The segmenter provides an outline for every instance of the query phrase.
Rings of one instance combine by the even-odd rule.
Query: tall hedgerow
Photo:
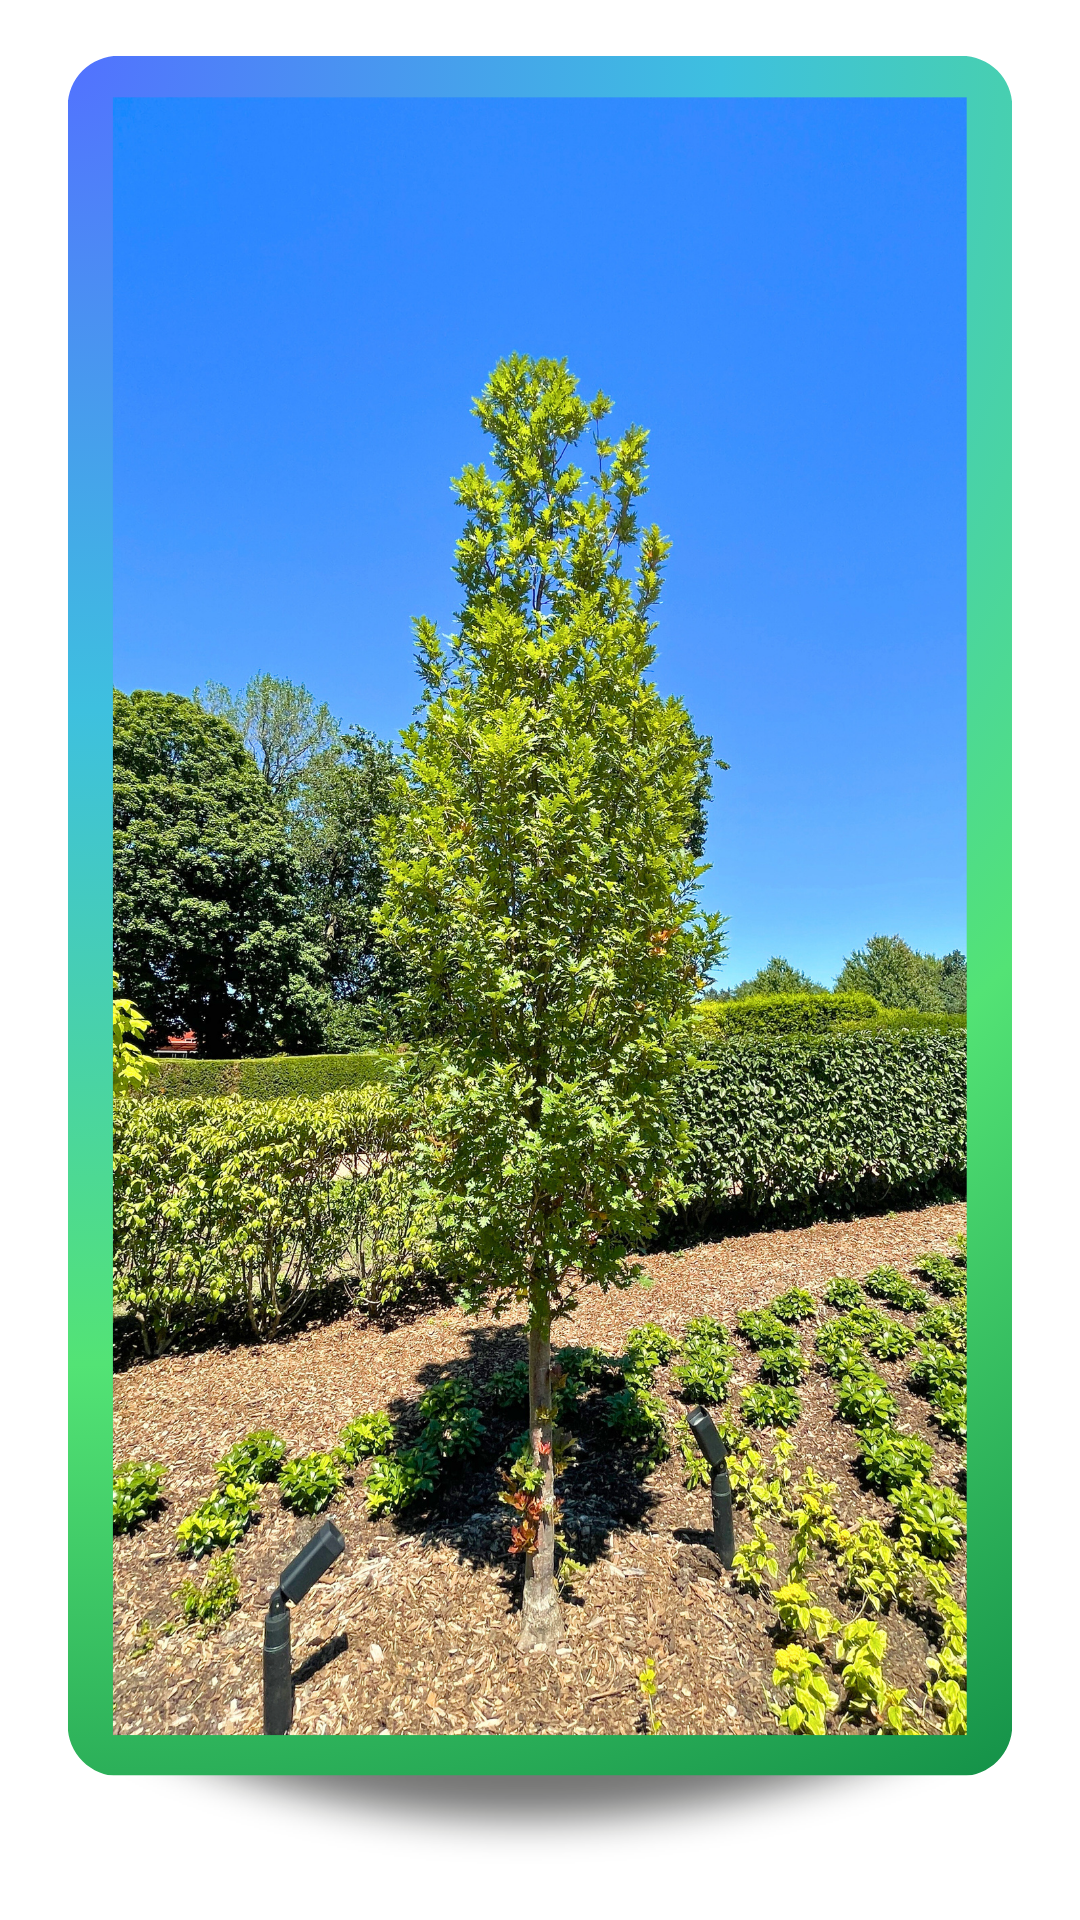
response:
[[[639,534],[633,503],[645,490],[646,431],[632,426],[616,443],[601,435],[610,400],[583,401],[565,363],[515,356],[498,364],[474,410],[492,443],[495,472],[467,466],[455,488],[468,516],[454,570],[466,593],[456,634],[442,642],[429,620],[416,623],[423,696],[419,722],[404,735],[407,768],[400,817],[385,824],[382,852],[389,878],[380,920],[386,937],[415,970],[411,1018],[428,1036],[421,1063],[430,1105],[425,1165],[437,1194],[443,1260],[453,1262],[469,1306],[527,1304],[530,1364],[531,1505],[517,1536],[526,1549],[522,1648],[553,1649],[559,1637],[552,1446],[551,1322],[571,1309],[581,1286],[628,1283],[626,1253],[681,1191],[677,1170],[688,1148],[685,1126],[675,1117],[674,1084],[689,1047],[693,999],[722,949],[718,918],[696,912],[693,839],[702,768],[701,746],[682,703],[660,695],[645,675],[655,655],[650,636],[668,542],[654,525]],[[588,432],[597,468],[590,486],[567,456]]]

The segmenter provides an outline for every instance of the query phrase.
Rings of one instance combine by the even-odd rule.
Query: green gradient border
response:
[[[152,58],[103,60],[83,70],[70,92],[71,1279],[70,1279],[70,1737],[77,1755],[103,1774],[523,1775],[974,1774],[1004,1752],[1010,1733],[1010,96],[1003,78],[989,64],[967,58]],[[967,104],[968,242],[969,1219],[979,1285],[970,1310],[969,1734],[956,1740],[674,1736],[646,1744],[632,1736],[115,1736],[112,1731],[110,1074],[100,984],[111,971],[111,105],[116,97],[963,97]]]

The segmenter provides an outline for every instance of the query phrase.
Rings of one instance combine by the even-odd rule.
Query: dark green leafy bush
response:
[[[572,1418],[577,1401],[594,1386],[603,1394],[621,1391],[625,1383],[625,1374],[613,1356],[594,1346],[569,1345],[561,1348],[553,1355],[553,1363],[563,1377],[556,1396],[560,1416],[564,1421]]]
[[[869,1486],[888,1497],[899,1487],[910,1484],[914,1479],[927,1477],[931,1471],[932,1453],[927,1443],[917,1436],[902,1435],[887,1428],[871,1428],[860,1433],[860,1455],[858,1464],[863,1477]]]
[[[678,1361],[671,1369],[672,1379],[680,1396],[707,1405],[719,1405],[724,1402],[735,1364],[735,1351],[723,1325],[709,1315],[701,1315],[691,1319],[685,1327]]]
[[[396,1512],[404,1510],[422,1497],[433,1492],[438,1478],[441,1462],[433,1448],[421,1444],[397,1452],[391,1457],[376,1460],[365,1482],[365,1499],[369,1513],[374,1516],[386,1510]]]
[[[663,1403],[659,1396],[642,1387],[631,1384],[621,1391],[606,1397],[602,1403],[602,1415],[606,1425],[623,1440],[644,1451],[640,1465],[643,1470],[656,1466],[668,1456],[670,1450],[663,1410]]]
[[[234,1554],[231,1548],[209,1570],[205,1581],[200,1585],[187,1578],[176,1591],[173,1597],[180,1602],[186,1622],[198,1623],[206,1630],[230,1615],[238,1608],[240,1601],[240,1589],[234,1566]]]
[[[508,1368],[494,1370],[487,1384],[489,1393],[496,1406],[504,1410],[509,1410],[523,1405],[527,1406],[529,1397],[529,1369],[526,1361],[518,1361]]]
[[[804,1288],[790,1288],[775,1298],[769,1305],[769,1309],[776,1318],[787,1324],[793,1324],[815,1316],[816,1304],[812,1294]]]
[[[915,1264],[916,1270],[927,1277],[936,1291],[947,1297],[954,1297],[966,1292],[966,1268],[956,1263],[950,1256],[939,1253],[930,1253],[920,1257]]]
[[[737,1332],[755,1349],[788,1347],[798,1349],[798,1337],[792,1328],[786,1325],[769,1309],[757,1310],[751,1309],[740,1312],[736,1319]]]
[[[892,1498],[901,1520],[901,1532],[915,1543],[919,1551],[932,1559],[941,1560],[953,1558],[962,1541],[966,1520],[966,1502],[949,1488],[932,1485],[922,1479],[916,1479],[906,1486],[897,1488]]]
[[[443,1462],[474,1453],[480,1445],[485,1431],[485,1423],[479,1410],[473,1403],[469,1387],[461,1380],[444,1380],[431,1387],[423,1394],[419,1403],[419,1412],[424,1425],[424,1441]]]
[[[146,1519],[151,1517],[161,1506],[160,1489],[167,1470],[160,1464],[129,1461],[115,1468],[113,1479],[113,1519],[114,1533],[129,1532]]]
[[[794,1425],[801,1415],[801,1403],[798,1395],[792,1388],[782,1385],[771,1386],[760,1384],[742,1389],[742,1415],[748,1425],[758,1428],[786,1428]]]
[[[866,1349],[877,1359],[891,1360],[903,1357],[915,1343],[916,1335],[907,1325],[897,1321],[887,1314],[881,1313],[876,1316],[875,1324],[864,1331],[863,1340]]]
[[[952,1306],[936,1305],[920,1320],[919,1331],[920,1337],[962,1350],[966,1344],[966,1306],[961,1302]]]
[[[705,1051],[680,1084],[679,1105],[693,1145],[686,1169],[692,1216],[700,1221],[731,1211],[753,1219],[834,1210],[940,1181],[962,1186],[966,1170],[966,1033],[879,1028],[779,1039],[736,1037]]]
[[[337,1451],[347,1467],[355,1467],[363,1459],[385,1456],[391,1451],[394,1439],[394,1429],[389,1416],[384,1410],[372,1410],[353,1419],[342,1428]]]
[[[885,1265],[870,1272],[863,1281],[864,1290],[872,1297],[903,1311],[923,1312],[927,1310],[929,1304],[925,1292],[906,1278],[899,1270]]]
[[[932,1418],[947,1436],[960,1440],[966,1439],[966,1391],[964,1385],[948,1379],[941,1384],[931,1399]]]
[[[342,1461],[333,1454],[316,1452],[293,1460],[281,1467],[279,1482],[283,1503],[299,1513],[312,1514],[323,1510],[342,1489],[344,1482]]]
[[[829,1282],[824,1294],[825,1303],[839,1310],[848,1310],[860,1307],[863,1301],[862,1291],[857,1281],[848,1277],[837,1276]]]
[[[855,1312],[838,1317],[818,1330],[814,1342],[815,1352],[827,1374],[836,1379],[860,1365],[863,1358],[862,1340],[865,1327],[858,1322]]]
[[[760,1376],[762,1380],[774,1384],[797,1385],[806,1374],[806,1363],[799,1349],[786,1346],[781,1348],[763,1348],[760,1353]]]
[[[841,1419],[860,1428],[873,1429],[891,1427],[896,1421],[896,1403],[890,1395],[884,1380],[866,1366],[845,1373],[840,1382],[837,1397],[837,1406]]]
[[[197,1558],[216,1549],[232,1547],[242,1537],[259,1511],[262,1487],[254,1481],[239,1483],[227,1483],[179,1524],[176,1537],[180,1556]]]
[[[908,1377],[908,1384],[917,1391],[933,1398],[946,1383],[966,1383],[966,1356],[938,1343],[922,1342],[919,1348],[919,1357],[911,1366]]]
[[[267,1483],[277,1478],[286,1454],[285,1443],[269,1430],[258,1430],[249,1434],[227,1451],[214,1467],[218,1478],[226,1483],[249,1482]]]

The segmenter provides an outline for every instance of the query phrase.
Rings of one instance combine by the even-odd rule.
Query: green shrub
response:
[[[289,1056],[282,1054],[260,1059],[212,1059],[188,1058],[162,1061],[162,1071],[151,1090],[154,1097],[189,1100],[239,1096],[249,1100],[316,1099],[324,1095],[387,1082],[392,1074],[398,1050],[368,1050],[359,1052]]]
[[[731,1212],[753,1220],[835,1210],[943,1181],[960,1185],[966,1173],[966,1037],[963,1032],[840,1029],[830,1033],[778,1040],[738,1036],[703,1055],[679,1082],[678,1105],[692,1144],[684,1174],[691,1192],[687,1211],[698,1222]]]
[[[424,1425],[424,1442],[442,1462],[467,1456],[479,1449],[485,1430],[483,1416],[473,1402],[469,1387],[461,1380],[444,1380],[434,1385],[423,1394],[419,1403],[419,1412]]]
[[[925,1275],[936,1291],[948,1297],[954,1297],[966,1292],[966,1269],[946,1254],[930,1253],[919,1258],[915,1265],[915,1270]]]
[[[872,1310],[862,1307],[839,1316],[818,1330],[814,1340],[815,1352],[829,1376],[838,1380],[844,1373],[857,1369],[863,1359],[862,1340],[877,1317]]]
[[[920,1344],[918,1359],[910,1366],[908,1385],[932,1399],[946,1383],[966,1383],[966,1356],[940,1344],[927,1342]]]
[[[394,1429],[389,1416],[384,1410],[372,1410],[353,1419],[342,1428],[337,1451],[347,1467],[354,1467],[363,1459],[385,1456],[391,1451],[394,1439]]]
[[[632,1376],[650,1377],[660,1367],[666,1364],[678,1349],[680,1342],[655,1323],[646,1323],[639,1327],[630,1329],[626,1337],[623,1369],[628,1378]]]
[[[148,1355],[164,1351],[183,1335],[242,1319],[261,1338],[304,1314],[319,1295],[332,1285],[369,1299],[393,1300],[426,1264],[428,1219],[408,1176],[408,1146],[399,1117],[382,1090],[369,1089],[317,1100],[255,1101],[227,1098],[198,1101],[120,1100],[114,1110],[114,1291],[117,1309],[135,1316]]]
[[[262,1489],[257,1482],[227,1483],[191,1514],[181,1521],[176,1534],[178,1549],[182,1557],[197,1558],[216,1549],[232,1547],[244,1534],[259,1510]]]
[[[497,1369],[493,1372],[487,1384],[487,1389],[496,1406],[506,1411],[529,1404],[529,1370],[527,1361],[522,1360],[514,1363],[509,1368]]]
[[[766,1037],[813,1034],[853,1025],[865,1025],[879,1020],[884,1010],[878,1001],[867,993],[800,992],[749,996],[737,1000],[700,1002],[694,1011],[703,1042],[722,1042],[732,1037],[749,1034]]]
[[[735,1364],[736,1354],[725,1328],[711,1316],[701,1315],[688,1321],[684,1330],[678,1362],[671,1370],[673,1381],[680,1396],[706,1406],[724,1403]]]
[[[891,1316],[882,1313],[876,1316],[876,1324],[864,1330],[863,1339],[865,1347],[875,1358],[889,1360],[903,1357],[915,1343],[916,1335],[908,1326],[895,1320]]]
[[[115,1468],[113,1479],[113,1521],[114,1533],[129,1532],[144,1520],[152,1516],[161,1505],[160,1488],[167,1470],[160,1464],[129,1461]]]
[[[966,1307],[962,1302],[956,1306],[936,1305],[920,1320],[919,1331],[920,1337],[961,1350],[966,1347]]]
[[[577,1400],[593,1386],[606,1393],[621,1391],[625,1383],[625,1375],[613,1356],[596,1347],[572,1345],[558,1349],[553,1356],[553,1363],[563,1375],[563,1380],[557,1391],[556,1398],[560,1416],[564,1420],[572,1417]]]
[[[299,1513],[312,1514],[323,1510],[341,1490],[344,1483],[343,1462],[333,1454],[316,1452],[287,1462],[281,1469],[279,1483],[283,1503]]]
[[[794,1324],[813,1317],[816,1311],[816,1305],[813,1295],[804,1289],[798,1287],[789,1289],[775,1298],[769,1305],[769,1309],[776,1318],[787,1324]]]
[[[286,1454],[286,1445],[269,1430],[258,1430],[249,1434],[227,1451],[214,1467],[219,1479],[227,1483],[251,1481],[265,1483],[277,1479]]]
[[[749,1309],[740,1312],[736,1319],[736,1330],[754,1349],[788,1347],[798,1349],[798,1338],[793,1329],[782,1322],[768,1309],[759,1310]]]
[[[932,1464],[932,1453],[928,1444],[917,1436],[902,1435],[886,1428],[871,1428],[860,1433],[860,1455],[858,1465],[865,1481],[872,1488],[888,1497],[899,1487],[910,1484],[916,1478],[929,1476]]]
[[[950,1488],[932,1485],[917,1477],[910,1484],[896,1488],[892,1498],[900,1517],[902,1534],[912,1540],[919,1552],[935,1560],[952,1559],[961,1545],[966,1521],[966,1502]]]
[[[211,1567],[203,1584],[199,1585],[189,1579],[185,1580],[172,1596],[181,1603],[185,1619],[190,1623],[198,1622],[206,1629],[216,1624],[233,1613],[239,1605],[240,1589],[234,1566],[234,1552],[230,1549]]]
[[[829,1282],[824,1294],[824,1299],[827,1304],[839,1310],[847,1310],[861,1307],[863,1300],[862,1291],[857,1281],[851,1278],[837,1276]]]
[[[966,1438],[966,1391],[964,1385],[948,1379],[938,1387],[931,1400],[931,1416],[944,1434],[961,1441]]]
[[[886,1383],[868,1367],[864,1366],[844,1373],[841,1379],[837,1396],[837,1408],[842,1419],[860,1428],[873,1429],[891,1427],[896,1421],[896,1403],[888,1392]]]
[[[434,1491],[441,1463],[434,1450],[421,1444],[400,1451],[388,1459],[376,1459],[365,1483],[365,1499],[369,1513],[375,1517],[383,1511],[402,1512],[422,1497]]]
[[[763,1381],[794,1386],[802,1380],[806,1372],[806,1363],[798,1348],[786,1346],[780,1348],[763,1348],[760,1353],[760,1376]]]
[[[743,1389],[741,1397],[743,1416],[747,1424],[756,1428],[786,1428],[794,1425],[801,1415],[801,1404],[798,1394],[787,1386],[756,1385]]]
[[[864,1290],[874,1298],[879,1299],[899,1310],[917,1312],[926,1311],[929,1303],[923,1290],[913,1284],[897,1269],[885,1266],[873,1270],[863,1281]]]
[[[608,1427],[624,1440],[643,1449],[642,1467],[653,1468],[667,1457],[670,1451],[663,1411],[663,1404],[659,1396],[642,1387],[630,1384],[623,1390],[607,1397],[602,1404],[602,1416]]]

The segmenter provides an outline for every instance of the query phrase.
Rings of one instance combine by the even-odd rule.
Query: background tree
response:
[[[954,950],[941,958],[939,986],[944,1010],[951,1013],[966,1013],[966,957],[962,951]]]
[[[818,993],[826,990],[780,956],[774,956],[753,976],[740,982],[733,988],[714,992],[702,997],[723,1000],[741,999],[759,995],[795,993]]]
[[[329,1044],[335,1048],[359,1046],[398,1032],[399,1018],[395,997],[405,986],[405,969],[399,957],[378,936],[373,916],[382,899],[386,876],[377,844],[376,821],[397,809],[401,760],[395,749],[361,728],[342,735],[336,751],[318,754],[298,781],[289,825],[306,907],[318,925],[326,957],[326,977],[334,1002],[326,1025]]]
[[[421,1153],[439,1197],[439,1233],[472,1307],[525,1302],[529,1337],[530,1447],[521,1485],[531,1494],[516,1534],[525,1551],[522,1649],[553,1649],[560,1633],[555,1574],[551,1321],[573,1309],[580,1286],[629,1283],[626,1254],[681,1189],[675,1172],[688,1143],[673,1115],[672,1086],[689,1043],[692,1000],[722,949],[718,917],[700,918],[692,899],[699,868],[689,847],[701,750],[685,708],[644,678],[654,653],[649,637],[667,543],[653,526],[639,537],[633,501],[645,491],[645,431],[632,426],[616,444],[600,436],[611,403],[602,395],[585,405],[564,363],[515,356],[498,365],[473,410],[491,439],[497,477],[467,466],[455,488],[468,516],[454,570],[466,593],[457,634],[443,646],[429,621],[416,622],[423,693],[420,721],[404,735],[407,769],[400,812],[382,841],[389,882],[379,919],[392,945],[417,968],[412,1003],[432,1038],[416,1071],[429,1107]],[[598,470],[591,490],[566,456],[590,427]],[[622,573],[624,555],[636,546],[635,580]]]
[[[836,981],[836,991],[860,991],[870,993],[885,1007],[939,1012],[954,1010],[946,1005],[946,994],[943,988],[942,961],[914,950],[899,936],[876,935],[867,940],[865,947],[848,956]],[[963,964],[963,955],[951,955],[950,976],[955,982],[957,961]],[[964,997],[966,1006],[966,966],[964,973]],[[950,991],[954,998],[959,997],[955,985]]]
[[[285,800],[293,796],[297,781],[315,759],[337,748],[341,729],[325,704],[316,705],[307,687],[265,673],[254,676],[241,691],[235,693],[217,682],[208,682],[204,690],[196,688],[192,698],[205,711],[227,720],[240,736],[270,789]]]
[[[114,963],[124,988],[160,1035],[193,1029],[202,1053],[214,1056],[308,1050],[317,1044],[327,1004],[318,931],[304,913],[284,811],[231,725],[178,695],[140,691],[114,694]]]

